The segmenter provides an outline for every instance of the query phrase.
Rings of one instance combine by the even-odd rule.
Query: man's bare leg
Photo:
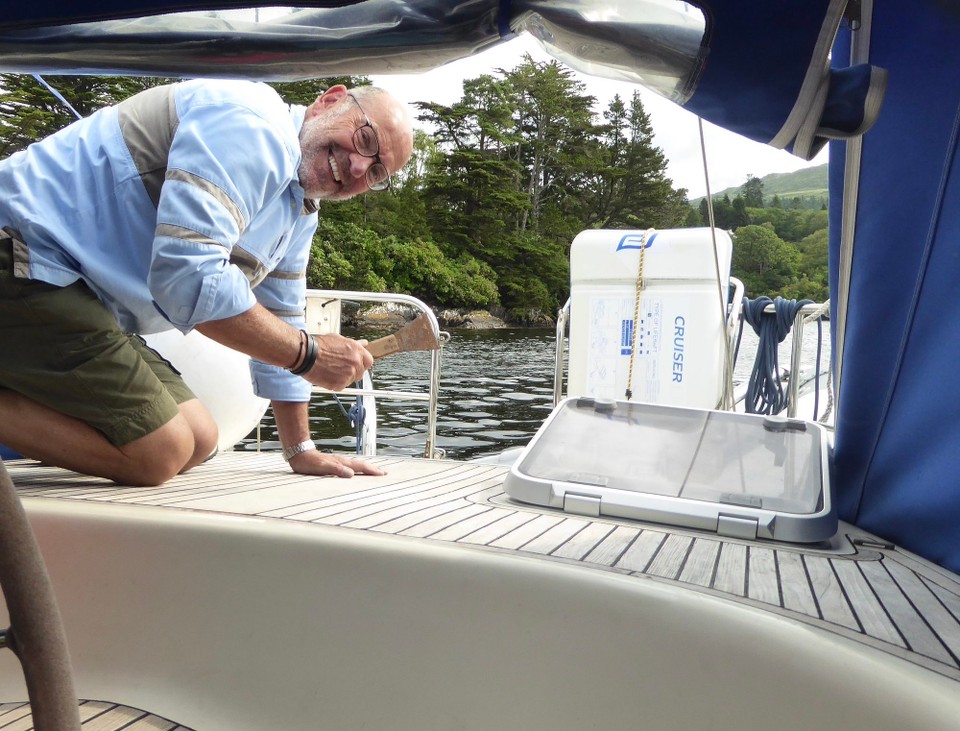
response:
[[[158,485],[204,460],[216,446],[217,432],[208,413],[196,400],[185,402],[175,417],[153,432],[120,447],[112,445],[102,433],[79,420],[62,414],[16,392],[0,388],[0,442],[28,457],[86,474],[108,478],[122,484],[141,486]]]
[[[195,447],[193,454],[179,472],[185,472],[199,464],[212,455],[217,447],[219,436],[217,425],[210,413],[197,398],[179,404],[180,415],[186,419],[193,435]]]

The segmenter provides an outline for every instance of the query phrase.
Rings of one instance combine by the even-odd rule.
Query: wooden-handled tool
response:
[[[438,339],[428,319],[420,314],[416,319],[404,326],[394,334],[383,337],[368,343],[366,347],[375,359],[400,352],[427,350],[435,350],[440,347]]]

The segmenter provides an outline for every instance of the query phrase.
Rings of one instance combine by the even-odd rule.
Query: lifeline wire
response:
[[[38,74],[32,74],[32,76],[52,94],[78,118],[76,119],[82,119],[82,115],[52,86]]]
[[[720,407],[724,409],[733,410],[734,403],[733,394],[733,369],[736,358],[731,354],[727,307],[727,298],[722,291],[722,279],[719,263],[719,253],[716,237],[716,230],[710,185],[704,133],[702,118],[698,117],[698,125],[706,191],[706,201],[708,216],[708,223],[712,238],[718,297],[720,306],[721,324],[723,336],[725,365],[724,371],[724,384]]]

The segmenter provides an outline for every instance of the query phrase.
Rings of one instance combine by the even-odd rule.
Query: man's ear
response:
[[[341,84],[337,84],[327,89],[318,96],[314,104],[318,106],[332,105],[338,103],[342,98],[348,94],[347,87]]]

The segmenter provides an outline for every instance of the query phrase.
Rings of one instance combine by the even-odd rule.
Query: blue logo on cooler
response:
[[[631,355],[633,336],[634,324],[634,320],[622,320],[621,327],[621,347],[620,354],[627,356]]]
[[[623,236],[619,242],[616,250],[650,248],[657,234],[653,233],[647,238],[645,233],[638,234],[632,233]]]

